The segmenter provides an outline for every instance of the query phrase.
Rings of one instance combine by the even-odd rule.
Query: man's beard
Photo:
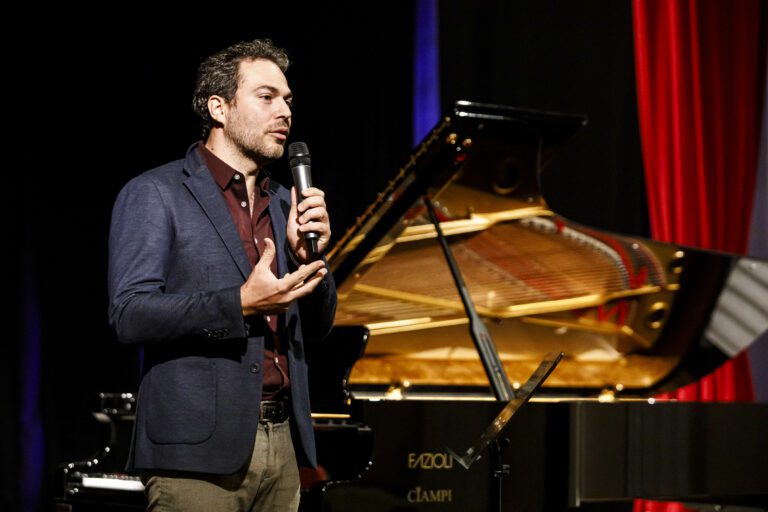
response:
[[[225,136],[229,138],[241,153],[259,165],[265,165],[282,157],[284,150],[284,145],[277,143],[269,143],[267,138],[272,130],[287,127],[282,122],[259,131],[252,129],[241,129],[242,123],[236,122],[224,129]]]

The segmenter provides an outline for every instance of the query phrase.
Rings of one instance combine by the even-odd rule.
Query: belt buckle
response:
[[[282,401],[262,401],[260,404],[260,409],[259,422],[270,422],[279,423],[285,421],[287,418],[287,404]]]

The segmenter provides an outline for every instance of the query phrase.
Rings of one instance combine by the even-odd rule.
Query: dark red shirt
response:
[[[257,187],[254,193],[252,211],[248,196],[245,175],[231,167],[206,148],[204,144],[199,144],[198,150],[216,182],[220,188],[251,264],[255,267],[264,249],[264,238],[275,239],[269,214],[269,176],[264,172],[260,172],[257,178]],[[287,360],[285,349],[280,342],[281,315],[272,314],[264,316],[262,321],[266,324],[266,329],[263,369],[263,400],[287,398],[288,394],[289,380]],[[273,274],[277,275],[277,257],[272,261],[271,268]]]

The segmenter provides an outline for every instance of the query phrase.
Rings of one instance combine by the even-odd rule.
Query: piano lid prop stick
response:
[[[501,362],[495,345],[487,328],[477,313],[469,292],[459,270],[447,241],[441,229],[439,221],[436,216],[433,205],[429,197],[424,195],[423,199],[433,223],[446,260],[448,264],[469,320],[471,336],[476,346],[496,399],[502,401],[508,401],[513,398],[514,392]]]

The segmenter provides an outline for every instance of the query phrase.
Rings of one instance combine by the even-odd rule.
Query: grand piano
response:
[[[556,215],[542,197],[540,178],[556,154],[587,122],[583,117],[461,101],[437,124],[381,193],[327,255],[340,295],[335,328],[328,340],[307,352],[320,467],[302,472],[302,510],[333,511],[630,510],[633,498],[687,501],[703,508],[726,505],[768,507],[768,403],[678,403],[653,397],[699,378],[749,346],[768,326],[768,264],[763,261],[666,244],[592,229]],[[138,481],[117,468],[97,467],[93,459],[63,465],[60,506],[84,511],[77,501],[92,503],[95,490],[115,506],[135,499],[141,485],[105,491],[115,480]],[[526,404],[522,403],[467,469],[453,455],[472,447],[510,401],[518,398],[546,354],[563,353],[559,363]],[[109,408],[122,423],[131,416],[118,406]]]

